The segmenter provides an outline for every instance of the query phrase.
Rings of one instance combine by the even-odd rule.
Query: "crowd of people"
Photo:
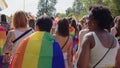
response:
[[[89,7],[89,12],[79,21],[71,17],[67,17],[56,20],[55,17],[45,16],[41,16],[36,19],[28,19],[25,12],[23,11],[16,11],[12,17],[10,23],[7,22],[6,15],[4,14],[1,15],[0,30],[0,68],[120,68],[120,17],[119,15],[114,18],[113,17],[108,7],[101,5],[93,5]]]

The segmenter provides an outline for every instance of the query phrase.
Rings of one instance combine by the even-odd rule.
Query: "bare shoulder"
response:
[[[85,34],[84,37],[89,39],[93,38],[93,32],[89,32]]]
[[[84,35],[82,44],[85,43],[89,43],[90,44],[90,48],[93,48],[95,44],[94,37],[93,36],[93,32],[89,32]]]
[[[80,31],[79,34],[80,35],[88,33],[90,31],[88,29],[84,29]]]

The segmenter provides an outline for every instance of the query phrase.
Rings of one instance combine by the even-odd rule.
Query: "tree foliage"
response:
[[[50,16],[55,14],[56,10],[54,6],[56,5],[57,1],[58,0],[39,0],[38,7],[38,11],[37,16],[39,17],[41,15],[46,14]]]
[[[87,12],[85,7],[83,3],[82,4],[81,0],[74,0],[73,6],[72,7],[67,9],[66,11],[66,15],[70,15],[73,14],[77,16],[78,17],[80,17],[86,14],[86,12]]]
[[[81,17],[86,14],[87,14],[87,9],[88,11],[89,6],[95,4],[104,5],[110,8],[111,11],[113,16],[117,16],[120,15],[120,7],[119,3],[120,5],[120,0],[74,0],[73,7],[69,8],[66,10],[66,14],[68,15],[72,13],[73,13],[79,17]]]

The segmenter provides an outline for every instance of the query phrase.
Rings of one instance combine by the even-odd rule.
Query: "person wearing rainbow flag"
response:
[[[50,33],[51,28],[52,26],[52,22],[51,18],[50,18],[46,16],[42,16],[38,18],[36,22],[36,26],[35,28],[36,32],[35,32],[28,37],[23,40],[20,44],[14,56],[13,57],[9,66],[9,68],[65,68],[65,65],[63,57],[62,51],[58,43]]]
[[[5,42],[6,38],[6,32],[3,26],[0,25],[0,68],[2,68],[3,58],[3,46]]]

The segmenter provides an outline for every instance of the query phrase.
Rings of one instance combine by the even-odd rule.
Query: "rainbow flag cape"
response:
[[[0,9],[2,10],[8,7],[7,2],[6,4],[5,0],[0,0]]]
[[[0,24],[0,56],[3,55],[3,46],[5,42],[6,38],[6,32],[4,28],[4,26],[3,28]]]
[[[40,32],[38,31],[34,33],[27,38],[23,40],[16,52],[10,64],[9,68],[65,68],[63,56],[62,52],[59,45],[55,40],[52,35],[46,32]]]
[[[3,56],[3,46],[5,42],[6,38],[6,32],[4,28],[4,26],[3,28],[0,24],[0,68],[2,68],[2,64]]]

